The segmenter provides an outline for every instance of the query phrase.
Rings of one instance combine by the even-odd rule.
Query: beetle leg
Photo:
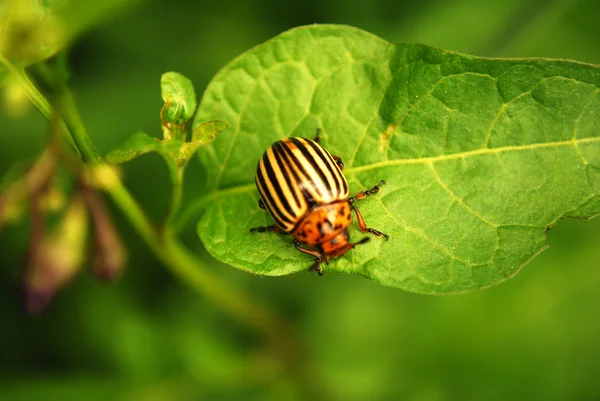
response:
[[[262,202],[262,199],[259,199],[258,202],[259,207],[262,209],[266,209],[266,205],[265,207],[263,200]]]
[[[353,204],[357,200],[363,199],[369,196],[377,193],[381,190],[381,186],[385,184],[385,180],[381,180],[379,184],[370,189],[365,191],[361,191],[356,195],[348,199],[349,204],[350,204],[352,209],[356,214],[359,227],[362,232],[367,232],[376,236],[379,238],[383,237],[387,240],[390,239],[388,235],[372,228],[368,228],[360,212]]]
[[[344,169],[344,164],[341,158],[341,157],[333,155],[332,156],[332,157],[336,163],[338,167],[342,170]]]
[[[381,186],[385,184],[385,180],[381,180],[379,184],[368,190],[362,191],[361,191],[356,195],[352,197],[349,198],[348,201],[351,205],[357,200],[363,199],[369,196],[377,193],[381,190]]]
[[[354,243],[352,243],[352,248],[353,248],[357,245],[363,244],[369,242],[370,238],[371,237],[365,237],[360,240]]]
[[[323,276],[323,270],[321,266],[320,265],[320,261],[316,260],[315,259],[315,263],[311,266],[310,270],[312,271],[316,271],[317,272],[319,276]]]
[[[306,249],[300,246],[301,244],[298,240],[294,240],[295,248],[304,253],[311,255],[315,257],[315,261],[313,265],[312,265],[310,269],[312,271],[316,271],[320,276],[324,275],[321,267],[320,264],[322,260],[322,254],[316,250],[312,250]]]
[[[273,232],[284,235],[288,235],[289,233],[288,232],[284,232],[280,227],[274,224],[270,226],[262,226],[251,228],[250,230],[251,234],[253,232],[265,233],[263,232]]]
[[[314,139],[314,141],[320,144],[321,136],[320,138],[321,128],[317,128],[316,131],[316,135]]]
[[[379,238],[383,237],[386,240],[390,239],[388,235],[372,228],[367,227],[367,226],[360,212],[355,206],[351,206],[352,209],[356,214],[359,227],[362,232],[367,232],[374,235]]]

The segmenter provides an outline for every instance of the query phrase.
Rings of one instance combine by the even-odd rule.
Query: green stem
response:
[[[94,164],[101,163],[102,159],[100,155],[97,151],[86,131],[79,113],[76,106],[73,98],[69,90],[66,87],[59,90],[58,99],[58,103],[62,117],[64,120],[68,131],[76,146],[80,152],[81,157],[84,162],[88,164]]]
[[[156,232],[137,204],[126,189],[120,183],[108,189],[108,193],[116,204],[128,218],[130,222],[155,254],[173,273],[200,293],[208,297],[214,302],[229,311],[246,324],[255,328],[272,338],[275,333],[277,338],[288,336],[287,330],[283,324],[269,311],[242,294],[228,287],[216,277],[210,273],[202,266],[200,261],[192,254],[174,237],[169,236],[161,238]]]
[[[0,54],[0,62],[8,71],[20,84],[26,95],[39,111],[43,114],[45,118],[51,121],[53,112],[52,106],[50,104],[44,96],[31,81],[24,70],[17,68],[8,60]],[[81,157],[81,153],[70,135],[68,135],[68,131],[65,123],[61,119],[60,124],[60,129],[63,134],[63,137],[72,150],[79,156]]]
[[[269,310],[243,294],[227,286],[205,268],[201,262],[174,237],[170,235],[160,236],[131,195],[119,180],[115,180],[106,190],[113,200],[140,235],[148,246],[172,273],[199,292],[246,324],[260,332],[272,341],[281,357],[286,358],[295,350],[289,346],[295,342],[287,325]],[[72,97],[66,88],[59,98],[59,105],[66,122],[61,132],[66,141],[74,144],[78,154],[86,161],[95,165],[103,162],[88,136]],[[19,71],[3,58],[3,63],[18,74],[29,99],[50,122],[53,112],[49,103],[28,78],[23,70]],[[179,195],[181,189],[177,189]]]
[[[178,211],[181,202],[182,194],[182,185],[184,168],[172,162],[166,162],[169,170],[171,183],[171,196],[167,210],[162,225],[162,231],[164,235],[170,235],[170,231],[173,231],[172,228],[173,219]]]

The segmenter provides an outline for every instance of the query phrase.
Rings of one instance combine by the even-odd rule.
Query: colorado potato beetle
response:
[[[351,210],[355,212],[360,230],[388,240],[389,236],[377,230],[368,227],[354,202],[367,197],[380,191],[380,187],[386,183],[382,180],[379,184],[368,190],[361,191],[353,197],[349,197],[349,186],[342,172],[344,166],[341,158],[330,154],[320,143],[320,130],[318,129],[314,140],[306,138],[294,137],[280,140],[272,144],[263,154],[258,163],[255,178],[256,185],[260,196],[259,207],[267,210],[277,224],[252,228],[249,232],[273,232],[285,235],[293,234],[295,247],[300,251],[315,257],[315,262],[310,268],[322,275],[321,261],[329,263],[330,259],[340,257],[357,245],[368,241],[368,237],[351,244],[348,229],[352,220]]]

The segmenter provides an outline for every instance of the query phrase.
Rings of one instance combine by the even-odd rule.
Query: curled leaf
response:
[[[192,82],[187,78],[180,74],[175,72],[166,72],[161,77],[161,95],[165,104],[160,117],[166,122],[178,124],[183,124],[193,116],[196,108],[196,98]]]

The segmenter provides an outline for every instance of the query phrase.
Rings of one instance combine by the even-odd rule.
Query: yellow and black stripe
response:
[[[306,138],[289,138],[275,142],[264,153],[258,164],[255,179],[258,190],[264,204],[278,226],[287,232],[291,232],[313,206],[327,204],[348,198],[349,194],[348,184],[343,174],[329,152],[316,142]]]

